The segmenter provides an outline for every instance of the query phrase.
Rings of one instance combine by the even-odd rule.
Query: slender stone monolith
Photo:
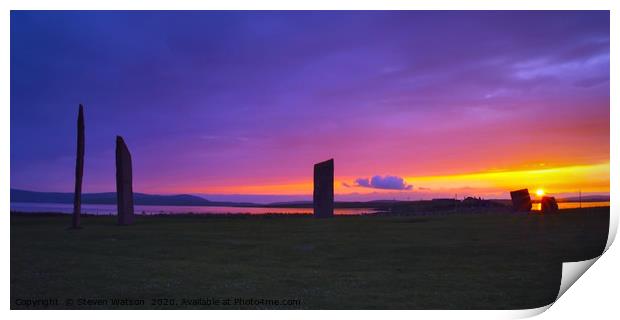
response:
[[[332,159],[314,165],[314,185],[313,198],[314,216],[321,218],[328,218],[333,216],[334,200],[334,160]]]
[[[531,200],[528,189],[522,189],[510,192],[513,206],[514,210],[520,212],[527,212],[531,210],[532,206]]]
[[[76,229],[80,228],[81,201],[81,197],[83,173],[84,160],[85,144],[85,136],[84,132],[85,128],[84,124],[83,107],[80,103],[77,124],[77,152],[76,156],[75,179],[74,200],[74,204],[72,220],[72,228]]]
[[[116,141],[116,175],[117,197],[117,207],[118,225],[129,225],[133,223],[134,208],[133,204],[132,177],[132,166],[130,153],[122,137],[117,136]]]

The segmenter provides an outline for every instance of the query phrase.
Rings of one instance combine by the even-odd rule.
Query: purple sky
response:
[[[453,194],[449,183],[437,188],[410,177],[446,176],[488,172],[529,170],[542,164],[547,168],[609,164],[609,13],[605,11],[479,12],[475,11],[353,12],[11,12],[11,187],[44,191],[72,191],[73,184],[77,103],[84,103],[87,135],[84,192],[114,191],[114,136],[123,135],[134,160],[134,191],[153,193],[260,194],[309,194],[313,164],[334,157],[338,194],[380,192],[370,184],[375,176],[401,185],[398,195],[409,197],[429,188],[436,195]],[[499,187],[478,190],[481,195],[507,191]],[[609,192],[604,180],[589,191]]]

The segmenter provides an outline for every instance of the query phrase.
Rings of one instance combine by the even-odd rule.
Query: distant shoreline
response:
[[[134,204],[144,206],[168,206],[227,207],[262,208],[313,208],[312,201],[294,201],[265,203],[218,201],[213,201],[200,197],[186,194],[172,195],[155,195],[140,193],[134,193]],[[460,203],[466,204],[465,200],[450,198],[437,198],[425,200],[391,200],[349,201],[335,201],[334,208],[365,208],[384,209],[396,206],[417,206],[433,204],[453,205]],[[10,203],[17,203],[73,204],[73,193],[59,192],[39,192],[15,189],[11,189]],[[103,193],[88,193],[82,194],[82,204],[97,205],[116,205],[116,193],[111,192]],[[610,201],[610,197],[606,195],[590,195],[582,197],[581,203]],[[487,204],[494,205],[498,204],[507,206],[511,205],[511,199],[485,199],[469,198],[475,201],[482,201]],[[561,203],[580,202],[578,198],[571,197],[567,198],[556,198]],[[538,203],[539,200],[534,199],[532,203]]]
[[[135,211],[136,216],[148,217],[153,216],[176,216],[181,217],[185,216],[192,217],[202,216],[217,217],[233,217],[256,216],[272,217],[289,216],[313,216],[313,208],[281,208],[275,207],[265,208],[235,207],[203,207],[203,211],[196,206],[192,207],[186,206],[136,206]],[[468,206],[441,205],[433,206],[417,205],[397,205],[392,207],[378,208],[335,208],[334,216],[388,216],[395,215],[400,216],[457,215],[462,214],[469,215],[494,213],[499,214],[515,214],[511,206],[503,205]],[[73,207],[69,204],[50,204],[50,206],[30,206],[26,203],[21,206],[11,207],[10,214],[18,216],[67,216],[71,214]],[[610,208],[609,202],[582,202],[583,207],[574,202],[562,202],[559,210],[564,211],[597,208]],[[115,205],[94,205],[106,207],[92,208],[82,208],[82,216],[116,216]],[[535,203],[530,213],[540,213],[540,205]],[[154,208],[149,209],[144,207]]]

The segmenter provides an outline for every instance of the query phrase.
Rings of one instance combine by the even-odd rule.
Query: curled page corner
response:
[[[562,263],[562,274],[560,287],[555,301],[547,305],[542,307],[524,310],[520,310],[520,312],[513,315],[519,318],[529,318],[541,314],[550,308],[554,303],[558,301],[563,294],[602,256],[602,254],[594,258],[588,260],[573,262],[566,262]],[[607,251],[615,239],[617,233],[618,223],[618,215],[613,214],[613,210],[610,215],[610,221],[607,242],[603,254]]]
[[[562,264],[562,275],[560,287],[556,301],[566,292],[568,288],[574,284],[577,280],[580,277],[601,257],[599,256],[592,259],[582,261],[574,262],[566,262]]]
[[[599,256],[592,259],[574,262],[566,262],[562,263],[562,274],[560,287],[555,301],[545,306],[537,308],[522,310],[518,313],[515,314],[515,316],[522,319],[525,318],[529,318],[541,314],[550,308],[554,303],[558,301],[561,296],[601,257]]]
[[[611,208],[610,206],[610,215],[609,228],[607,242],[603,254],[607,251],[615,239],[618,227],[619,217],[617,210],[612,206]]]
[[[512,319],[521,319],[530,318],[541,314],[551,307],[552,304],[553,306],[553,302],[549,304],[541,307],[529,309],[520,310],[512,315]]]
[[[588,260],[573,262],[564,262],[562,265],[562,275],[560,287],[556,301],[566,292],[568,288],[574,284],[577,280],[580,277],[607,251],[615,239],[618,225],[618,215],[613,214],[613,209],[610,213],[610,220],[607,241],[605,248],[602,254],[597,257]]]

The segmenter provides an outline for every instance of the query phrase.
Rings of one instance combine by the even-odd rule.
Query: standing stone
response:
[[[85,136],[84,132],[85,128],[84,124],[83,107],[80,103],[77,124],[77,152],[76,156],[75,179],[74,200],[74,204],[72,220],[72,228],[76,229],[80,228],[81,201],[81,197],[83,173],[85,146]]]
[[[328,160],[314,165],[314,188],[313,195],[314,217],[325,218],[333,217],[334,199],[334,163],[333,159]]]
[[[133,223],[134,210],[133,203],[132,178],[132,166],[130,153],[122,137],[117,136],[116,141],[116,174],[118,225],[129,225]]]
[[[528,189],[522,189],[510,192],[513,206],[514,210],[519,212],[523,212],[523,211],[527,212],[531,210],[532,206],[531,200]]]
[[[550,196],[543,196],[541,200],[541,211],[544,213],[553,213],[558,211],[559,209],[557,202],[555,198]]]

